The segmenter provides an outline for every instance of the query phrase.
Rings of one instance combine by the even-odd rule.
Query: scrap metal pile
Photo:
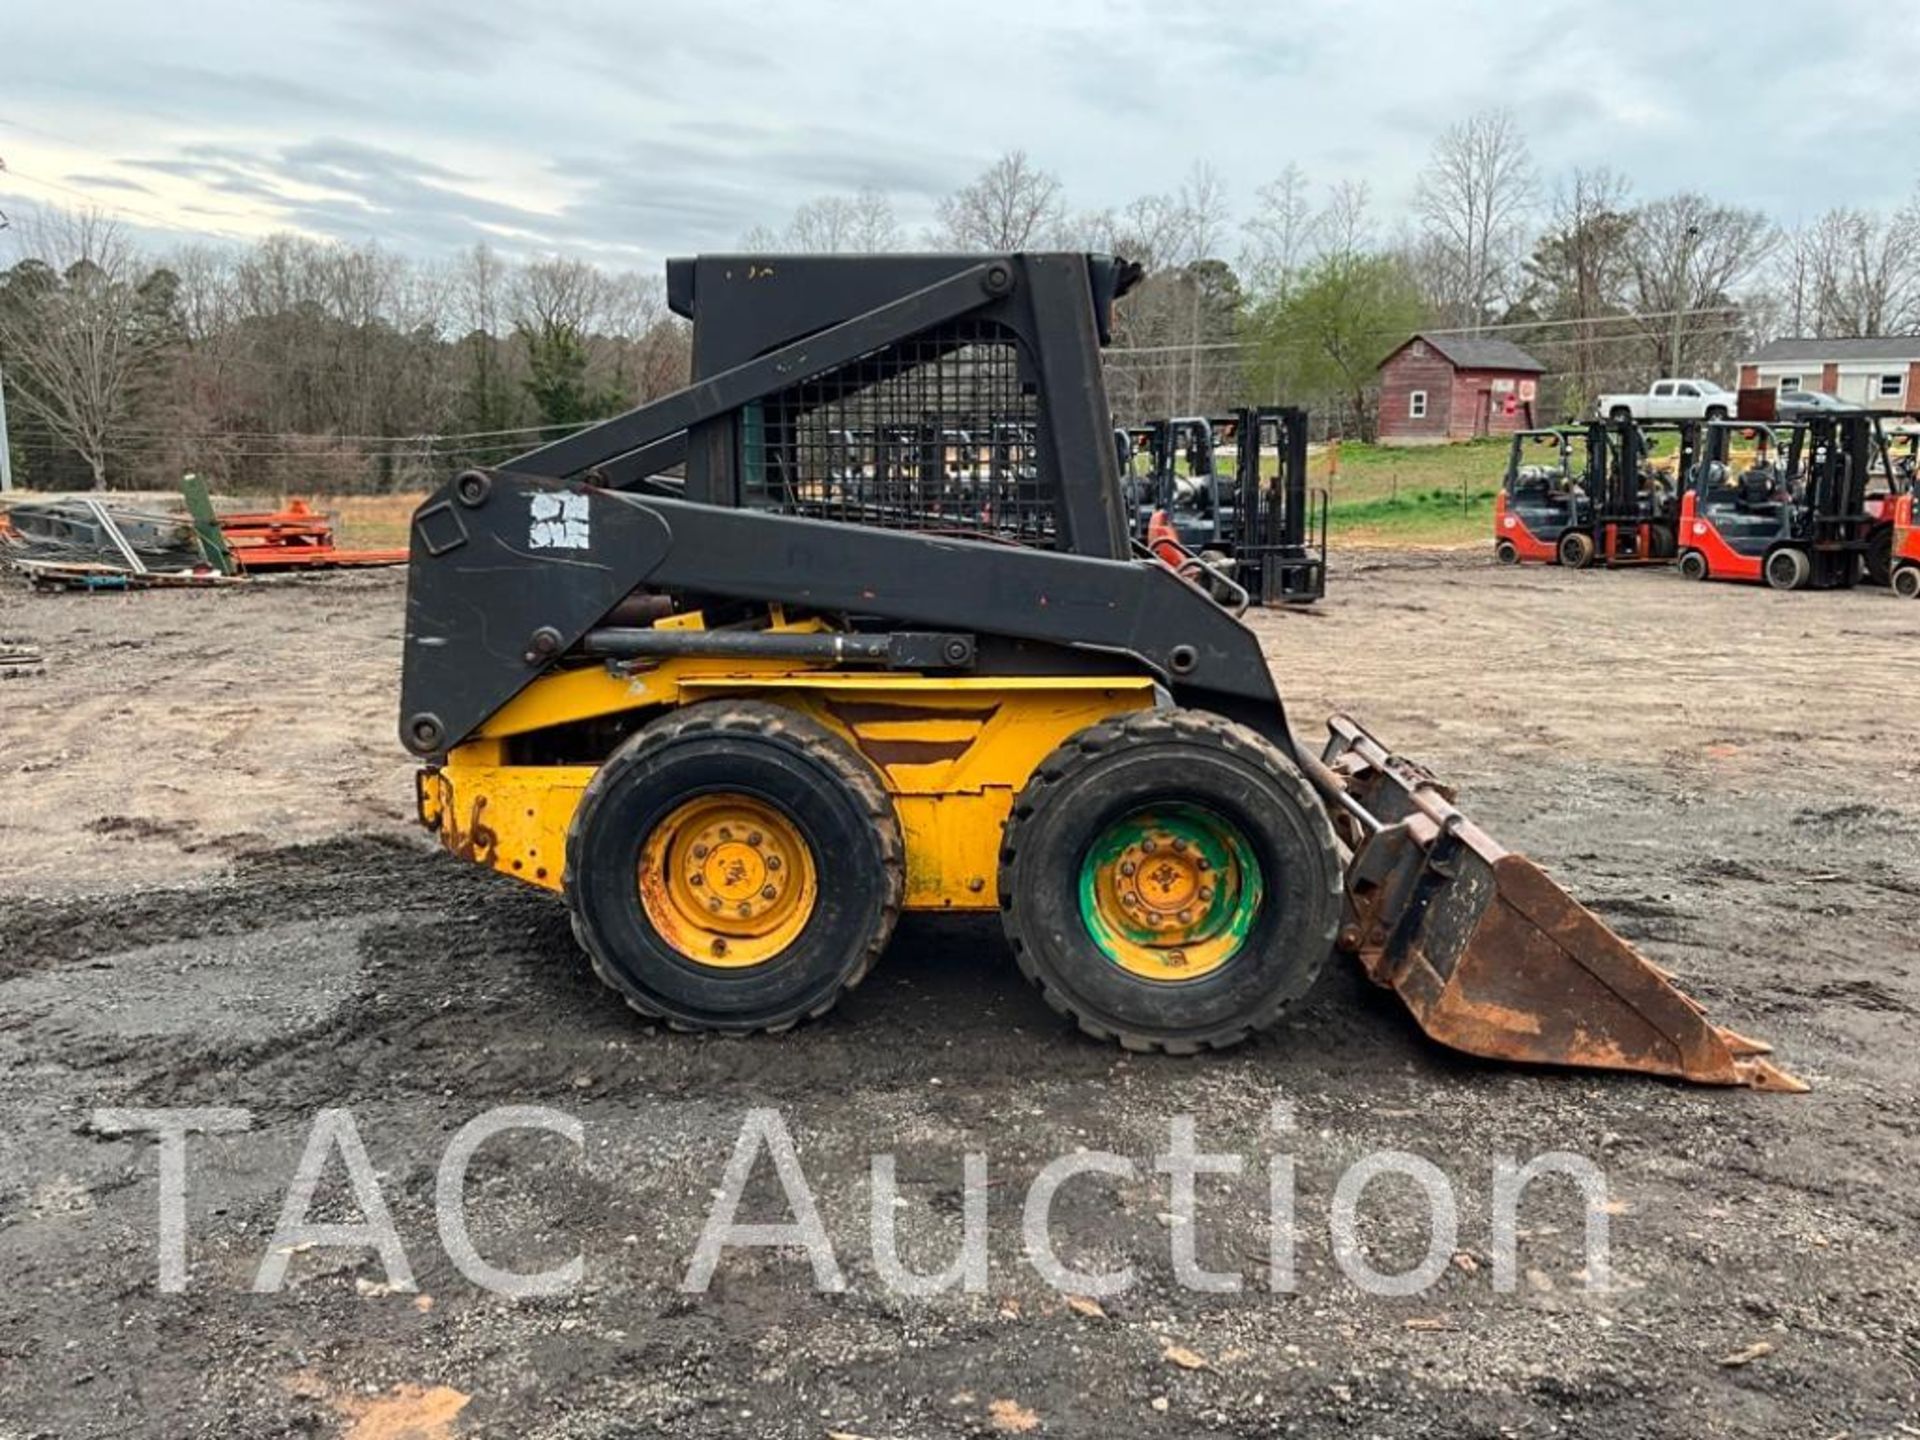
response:
[[[216,513],[202,484],[189,476],[184,511],[159,508],[163,502],[107,501],[94,496],[58,497],[20,501],[0,511],[0,555],[39,590],[93,590],[216,585],[261,572],[398,564],[406,560],[406,551],[339,548],[330,519],[298,499],[278,511]]]

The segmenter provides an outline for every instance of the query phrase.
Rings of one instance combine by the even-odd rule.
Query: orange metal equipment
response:
[[[331,518],[311,508],[304,500],[295,499],[282,511],[232,513],[219,516],[219,528],[241,570],[251,572],[292,569],[405,564],[408,552],[404,549],[345,549],[335,546]]]

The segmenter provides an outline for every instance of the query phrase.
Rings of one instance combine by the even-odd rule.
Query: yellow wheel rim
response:
[[[1079,889],[1081,917],[1094,944],[1113,963],[1134,976],[1165,983],[1191,981],[1219,970],[1243,950],[1263,899],[1262,878],[1250,844],[1237,825],[1201,807],[1175,803],[1136,812],[1113,823],[1097,837],[1080,866]]]
[[[644,913],[660,937],[682,956],[704,966],[735,970],[761,964],[781,954],[798,938],[814,912],[818,894],[815,860],[800,831],[784,813],[761,799],[737,793],[716,791],[676,806],[647,836],[638,864],[638,887]]]

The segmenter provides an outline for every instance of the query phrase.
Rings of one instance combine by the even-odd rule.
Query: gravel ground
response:
[[[0,683],[0,1117],[0,1436],[748,1436],[1151,1435],[1898,1437],[1920,1435],[1920,1148],[1914,1026],[1920,1007],[1920,661],[1915,610],[1879,593],[1787,596],[1650,575],[1496,571],[1476,554],[1343,555],[1323,607],[1257,620],[1299,729],[1342,707],[1454,780],[1481,823],[1542,861],[1725,1021],[1769,1039],[1815,1092],[1797,1098],[1491,1067],[1439,1052],[1342,964],[1278,1030],[1230,1054],[1190,1061],[1129,1057],[1067,1033],[1019,979],[992,922],[907,920],[871,979],[828,1019],[787,1037],[732,1043],[651,1031],[596,986],[555,901],[432,851],[409,825],[409,766],[392,739],[401,588],[393,573],[130,597],[0,597],[0,636],[41,646],[45,672]],[[1335,1188],[1350,1165],[1380,1149],[1426,1156],[1458,1197],[1458,1229],[1437,1285],[1404,1299],[1370,1294],[1343,1271],[1328,1235]],[[732,1251],[705,1295],[679,1288],[744,1116],[773,1106],[792,1136],[847,1288],[821,1293],[801,1252]],[[351,1111],[417,1287],[394,1290],[374,1252],[317,1245],[292,1255],[279,1294],[251,1291],[317,1113]],[[454,1132],[493,1105],[549,1105],[580,1120],[584,1145],[528,1131],[490,1141],[468,1172],[468,1222],[481,1255],[526,1272],[583,1260],[568,1294],[511,1300],[458,1271],[434,1222],[435,1170]],[[901,1251],[921,1270],[945,1265],[960,1235],[962,1155],[988,1164],[987,1286],[910,1299],[882,1283],[871,1243],[869,1163],[897,1156]],[[190,1142],[186,1290],[157,1288],[155,1142],[94,1117],[97,1107],[239,1107],[250,1128]],[[1562,1149],[1592,1159],[1607,1181],[1611,1283],[1589,1287],[1580,1199],[1566,1181],[1540,1181],[1523,1203],[1514,1289],[1496,1285],[1490,1181],[1497,1160]],[[1088,1270],[1132,1267],[1124,1292],[1071,1306],[1026,1261],[1021,1206],[1041,1165],[1082,1148],[1131,1158],[1134,1175],[1081,1177],[1060,1191],[1052,1230],[1063,1262]],[[1198,1293],[1175,1282],[1170,1182],[1151,1168],[1179,1114],[1243,1173],[1202,1179],[1193,1239],[1202,1264],[1241,1277],[1237,1293]],[[1429,1207],[1403,1178],[1369,1189],[1357,1231],[1376,1267],[1407,1269],[1428,1251]],[[1268,1186],[1276,1155],[1293,1161],[1300,1232],[1290,1293],[1269,1289]],[[358,1219],[336,1154],[313,1213]],[[777,1221],[787,1209],[763,1161],[742,1214]]]

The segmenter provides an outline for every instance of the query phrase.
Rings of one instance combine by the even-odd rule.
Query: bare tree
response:
[[[1312,206],[1306,173],[1298,164],[1289,164],[1277,177],[1257,190],[1255,212],[1242,226],[1245,239],[1240,266],[1255,290],[1265,294],[1285,295],[1309,255],[1318,222]]]
[[[21,409],[82,458],[97,490],[108,486],[110,465],[156,381],[163,358],[172,341],[170,295],[158,294],[154,272],[138,259],[117,224],[99,213],[45,210],[19,222],[26,260],[9,271],[0,290],[0,355],[11,391]]]
[[[851,196],[825,196],[806,203],[798,208],[786,232],[787,249],[802,253],[875,253],[899,248],[901,232],[887,195],[871,186]]]
[[[1523,268],[1527,279],[1521,307],[1530,316],[1557,323],[1541,337],[1562,350],[1554,379],[1566,412],[1580,413],[1630,359],[1633,339],[1608,318],[1623,316],[1628,310],[1627,292],[1632,273],[1629,246],[1634,224],[1628,182],[1624,177],[1604,167],[1576,170],[1556,186],[1545,226]]]
[[[1034,165],[1023,149],[1006,152],[971,183],[939,201],[936,208],[941,243],[957,250],[998,252],[1029,249],[1045,241],[1065,219],[1062,186],[1057,176]]]
[[[1890,216],[1849,208],[1836,209],[1823,216],[1801,248],[1811,263],[1815,330],[1823,336],[1863,336],[1909,332],[1920,320],[1920,214],[1912,204]]]
[[[1630,298],[1636,311],[1645,318],[1641,337],[1653,368],[1671,373],[1726,367],[1743,310],[1736,292],[1769,256],[1777,239],[1766,216],[1759,211],[1717,204],[1697,194],[1684,193],[1642,204],[1634,213],[1627,251],[1631,274]]]
[[[1229,195],[1224,177],[1209,163],[1196,160],[1178,191],[1178,207],[1183,234],[1180,263],[1187,264],[1218,257],[1219,250],[1223,248],[1229,221]]]
[[[1771,333],[1795,336],[1811,336],[1820,330],[1819,277],[1824,266],[1819,252],[1820,238],[1818,227],[1803,227],[1781,233],[1762,299],[1765,329]]]
[[[1435,144],[1429,164],[1416,190],[1415,205],[1432,252],[1444,262],[1436,276],[1443,288],[1428,298],[1448,319],[1471,327],[1484,324],[1502,298],[1523,244],[1524,221],[1534,201],[1535,179],[1528,148],[1513,115],[1505,109],[1483,110],[1445,131]]]
[[[1352,258],[1376,248],[1376,228],[1372,214],[1370,186],[1364,181],[1341,181],[1330,189],[1328,201],[1311,225],[1310,236],[1315,258]]]

